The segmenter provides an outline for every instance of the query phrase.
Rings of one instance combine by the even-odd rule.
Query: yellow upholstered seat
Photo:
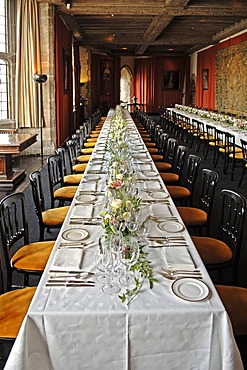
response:
[[[216,289],[223,303],[230,318],[232,324],[234,336],[238,336],[247,335],[247,314],[246,316],[247,308],[247,289],[239,287],[232,286],[228,286],[216,285]]]
[[[81,154],[92,154],[92,153],[94,149],[95,148],[84,148],[82,149],[81,150]]]
[[[61,207],[49,209],[48,209],[42,212],[42,218],[43,224],[47,227],[57,227],[62,225],[66,216],[68,212],[70,207],[68,206],[65,206]]]
[[[90,160],[91,156],[90,154],[84,154],[86,155],[81,155],[76,158],[78,162],[85,163],[86,163]]]
[[[164,159],[163,155],[150,153],[152,158],[154,162],[162,162]]]
[[[25,245],[17,250],[13,256],[11,260],[14,267],[19,270],[23,270],[38,271],[42,272],[45,267],[53,247],[54,247],[55,241],[43,241],[41,242],[35,242]]]
[[[54,196],[54,200],[65,201],[71,201],[74,197],[76,193],[78,187],[76,186],[66,186],[59,188],[55,190],[53,194]]]
[[[65,175],[64,178],[64,185],[70,186],[79,185],[80,182],[82,178],[83,174],[71,174],[69,175]]]
[[[90,138],[90,136],[87,140],[87,142],[89,142],[96,143],[97,141],[97,137]]]
[[[90,136],[90,138],[96,138],[96,140],[99,136],[99,133],[91,133]]]
[[[90,142],[88,141],[84,143],[84,147],[87,148],[94,148],[96,144],[96,142]]]
[[[225,263],[230,262],[233,256],[233,254],[231,250],[226,243],[218,239],[213,238],[209,237],[204,237],[192,236],[193,244],[194,242],[195,246],[205,265],[212,265],[220,263]]]
[[[19,289],[5,293],[0,296],[0,338],[9,339],[15,339],[19,331],[20,327],[27,312],[34,294],[36,290],[36,287],[31,287],[29,288]]]
[[[151,148],[155,148],[156,147],[156,143],[149,141],[151,142],[147,141],[149,142],[145,142],[145,144],[148,149]]]
[[[80,163],[76,164],[72,166],[72,170],[77,173],[77,172],[82,173],[84,172],[87,166],[87,163]]]

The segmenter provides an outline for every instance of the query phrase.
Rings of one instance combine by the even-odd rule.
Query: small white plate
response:
[[[146,163],[150,163],[152,160],[148,158],[140,158],[141,162]]]
[[[83,240],[88,237],[89,234],[87,230],[83,229],[76,228],[72,228],[72,229],[65,230],[62,234],[62,238],[69,241],[79,241]]]
[[[156,199],[161,200],[169,197],[169,194],[168,194],[164,192],[159,191],[156,191],[149,193],[149,196],[153,198],[154,199]]]
[[[158,224],[158,228],[163,231],[169,232],[173,233],[181,231],[184,228],[182,224],[176,221],[163,221]]]
[[[187,301],[195,302],[204,300],[205,299],[209,296],[209,292],[210,292],[208,287],[205,283],[200,280],[193,278],[181,278],[176,280],[175,280],[172,285],[172,290],[174,294],[178,297]]]
[[[84,175],[84,179],[91,181],[96,181],[100,179],[100,176],[98,175],[88,174],[90,175]]]
[[[142,172],[145,177],[154,177],[158,175],[158,173],[154,171],[144,171]]]
[[[77,195],[76,200],[79,202],[86,203],[90,203],[96,200],[96,196],[88,194],[83,194],[78,196]]]

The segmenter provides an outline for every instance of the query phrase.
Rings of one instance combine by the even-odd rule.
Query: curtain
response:
[[[38,14],[38,6],[36,0],[18,0],[17,11],[17,42],[16,65],[16,128],[22,128],[39,127],[41,114],[40,93],[40,85],[33,80],[33,75],[36,73],[41,74],[40,44]]]

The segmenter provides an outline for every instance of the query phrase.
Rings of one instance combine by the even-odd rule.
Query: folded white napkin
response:
[[[96,172],[96,171],[100,172],[102,168],[101,164],[97,164],[93,163],[90,167],[88,171],[88,172],[92,171]]]
[[[96,190],[96,183],[92,181],[85,181],[84,183],[84,180],[81,184],[80,189],[80,191],[90,191],[95,192]]]
[[[161,185],[159,181],[155,181],[155,180],[153,181],[149,181],[145,182],[144,187],[144,189],[149,191],[156,190],[161,190]]]
[[[55,258],[54,262],[51,268],[51,270],[62,270],[67,271],[72,270],[79,271],[82,269],[82,265],[84,254],[84,250],[82,249],[78,249],[74,248],[72,249],[60,248],[62,249],[58,249]]]
[[[151,164],[140,164],[140,170],[143,171],[151,171],[153,169]]]
[[[193,262],[190,254],[187,247],[180,247],[172,248],[166,247],[168,248],[163,248],[163,250],[168,268],[171,269],[178,269],[182,270],[182,269],[190,271],[193,271],[195,268],[194,262]]]
[[[84,218],[89,219],[87,218],[92,218],[93,214],[93,205],[89,204],[84,204],[82,205],[74,205],[72,213],[71,218]]]

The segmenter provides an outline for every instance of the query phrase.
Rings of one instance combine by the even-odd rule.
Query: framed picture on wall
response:
[[[114,63],[113,61],[105,60],[101,60],[101,94],[104,95],[113,95],[114,89]]]
[[[202,84],[203,90],[208,90],[208,69],[203,69],[202,72]]]
[[[64,94],[68,94],[69,88],[69,56],[67,52],[63,48],[63,70],[64,88]]]
[[[180,88],[180,71],[164,71],[163,76],[163,90],[179,90]]]

